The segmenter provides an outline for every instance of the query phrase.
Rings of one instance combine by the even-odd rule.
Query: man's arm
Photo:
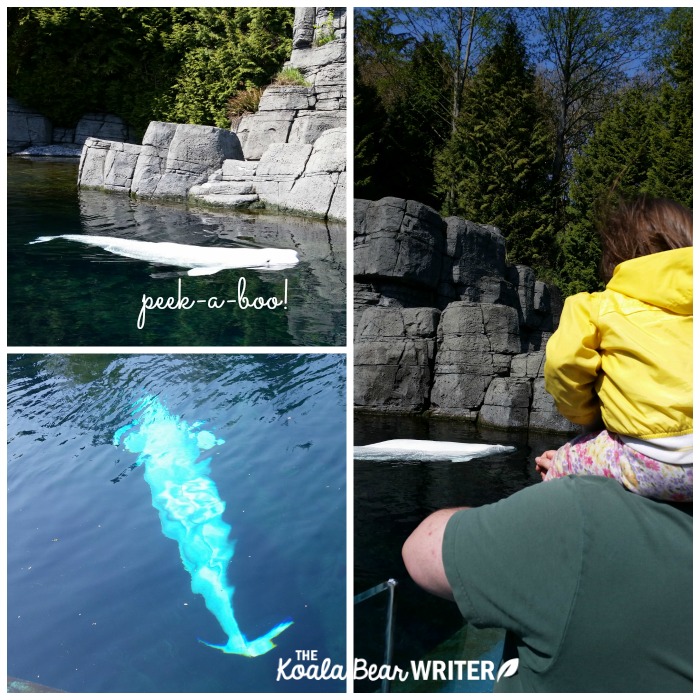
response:
[[[438,511],[427,517],[414,531],[405,542],[402,551],[405,566],[413,580],[424,589],[433,594],[451,600],[455,600],[445,572],[442,557],[442,547],[445,528],[452,515],[463,508],[453,508]]]

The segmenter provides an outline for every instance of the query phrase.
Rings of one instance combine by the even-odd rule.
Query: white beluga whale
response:
[[[282,270],[298,264],[298,254],[291,249],[197,246],[168,242],[154,242],[97,235],[65,234],[56,236],[41,236],[31,243],[41,243],[59,239],[63,239],[99,247],[109,252],[126,257],[154,263],[186,268],[188,276],[200,276],[213,274],[222,270],[242,268],[265,270]]]
[[[396,460],[413,461],[441,461],[464,462],[480,457],[503,452],[509,452],[515,450],[515,446],[509,446],[473,443],[407,439],[395,439],[363,446],[354,447],[354,458],[359,461],[392,461]]]
[[[145,396],[134,404],[130,422],[115,431],[113,443],[138,456],[136,465],[144,468],[144,478],[150,487],[152,504],[158,510],[163,534],[177,543],[184,568],[191,575],[191,591],[203,597],[206,607],[217,619],[228,640],[222,644],[213,644],[200,639],[202,643],[227,653],[251,657],[263,655],[275,647],[275,638],[294,623],[287,618],[256,639],[250,639],[243,633],[235,616],[233,600],[234,588],[228,577],[228,570],[235,553],[235,543],[231,538],[231,526],[223,520],[226,504],[220,497],[216,484],[210,476],[211,457],[203,458],[202,453],[223,444],[224,440],[201,428],[201,422],[191,423],[169,412],[156,396]]]

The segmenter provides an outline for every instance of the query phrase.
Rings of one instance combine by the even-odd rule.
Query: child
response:
[[[607,219],[600,232],[602,252],[601,273],[607,284],[605,292],[577,294],[566,299],[559,326],[546,345],[545,385],[562,416],[591,430],[556,450],[549,450],[535,460],[543,480],[578,472],[615,478],[629,490],[654,499],[692,502],[692,211],[670,200],[642,197],[621,204]]]

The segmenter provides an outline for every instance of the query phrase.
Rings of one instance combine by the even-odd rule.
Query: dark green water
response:
[[[463,422],[388,415],[380,416],[359,414],[354,419],[354,442],[358,446],[396,438],[405,438],[510,445],[516,450],[457,463],[444,461],[428,462],[386,462],[354,461],[354,593],[359,594],[390,578],[397,579],[394,649],[393,664],[409,669],[411,660],[419,659],[439,648],[465,624],[455,604],[426,593],[413,583],[404,567],[401,551],[404,542],[418,524],[431,513],[439,509],[464,506],[475,507],[499,500],[540,480],[534,469],[534,458],[546,449],[559,447],[565,440],[563,436],[541,435],[485,430]],[[380,594],[354,607],[354,656],[375,664],[383,663],[387,594]],[[362,680],[354,684],[356,692],[371,692],[379,689],[379,683]],[[439,654],[437,658],[463,658],[463,650],[453,657]]]
[[[77,161],[8,158],[8,342],[10,346],[343,346],[346,341],[346,240],[345,225],[267,215],[234,214],[132,200],[124,195],[77,189]],[[38,236],[59,236],[68,234],[99,235],[207,246],[245,246],[290,248],[298,251],[300,262],[295,267],[280,271],[226,270],[203,277],[187,277],[183,269],[117,256],[102,249],[62,239],[29,246]],[[148,310],[143,328],[136,327],[144,297],[178,298],[178,280],[182,295],[195,299],[216,298],[217,302],[237,299],[242,277],[247,298],[284,298],[286,281],[287,303],[273,310],[241,309],[239,304],[228,303],[218,310],[199,303],[190,309]]]

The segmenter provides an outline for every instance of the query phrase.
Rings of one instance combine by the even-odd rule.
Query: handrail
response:
[[[385,667],[390,667],[393,656],[394,640],[395,595],[395,588],[398,582],[396,579],[391,578],[386,581],[379,584],[355,596],[354,597],[354,606],[378,594],[388,590],[389,594],[389,598],[387,606],[387,616],[385,630],[385,644],[384,663]],[[381,692],[390,692],[390,680],[384,677],[381,684]]]

